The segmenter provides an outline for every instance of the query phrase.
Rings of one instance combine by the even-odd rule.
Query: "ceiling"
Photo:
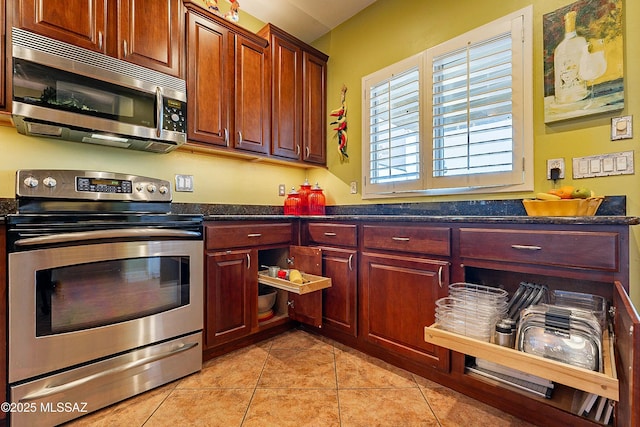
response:
[[[239,0],[240,9],[266,23],[271,23],[302,40],[308,43],[312,42],[376,1],[377,0]]]

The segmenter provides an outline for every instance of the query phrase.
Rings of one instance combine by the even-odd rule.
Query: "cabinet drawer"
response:
[[[450,256],[451,251],[450,236],[450,228],[439,227],[385,226],[365,225],[363,229],[363,236],[364,248],[369,249],[387,250],[420,253],[426,253],[434,255]]]
[[[615,357],[610,349],[608,333],[603,338],[603,372],[590,371],[579,367],[525,353],[517,350],[478,340],[441,329],[437,323],[424,328],[426,342],[465,354],[489,360],[510,368],[515,369],[591,393],[619,401],[619,383],[615,373]]]
[[[460,254],[462,258],[470,258],[493,261],[522,262],[531,264],[613,271],[618,271],[618,234],[611,232],[548,231],[505,230],[467,228],[460,230]]]
[[[206,249],[223,249],[235,247],[251,247],[278,244],[290,244],[292,237],[292,227],[291,223],[284,223],[280,224],[260,224],[206,225]]]
[[[309,240],[316,243],[353,247],[357,246],[357,229],[356,225],[348,224],[316,223],[310,223],[308,226]]]

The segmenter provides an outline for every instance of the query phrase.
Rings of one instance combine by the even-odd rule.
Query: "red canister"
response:
[[[325,196],[322,190],[317,183],[311,190],[311,194],[309,195],[308,202],[309,215],[325,215],[325,211],[326,201]]]
[[[301,201],[301,215],[309,215],[308,202],[308,198],[311,193],[311,183],[310,185],[307,178],[305,181],[300,187],[298,191]]]
[[[293,187],[284,202],[284,215],[294,215],[298,216],[301,215],[301,199],[299,193]]]

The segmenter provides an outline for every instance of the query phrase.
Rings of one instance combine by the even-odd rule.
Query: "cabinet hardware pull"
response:
[[[249,238],[257,238],[262,236],[262,234],[260,233],[250,233],[246,236]]]
[[[300,146],[298,143],[296,146],[296,155],[299,156],[301,151]]]
[[[332,232],[324,232],[324,235],[329,237],[333,237],[336,236],[336,233]]]
[[[352,261],[353,259],[353,254],[350,254],[348,261],[349,270],[352,271],[353,271]]]
[[[251,258],[249,253],[246,254],[247,260],[247,269],[249,270],[251,266]]]
[[[542,247],[538,246],[530,245],[521,245],[515,244],[510,246],[513,248],[519,250],[542,250]]]
[[[237,142],[241,143],[243,142],[243,138],[242,133],[243,132],[239,131],[238,132],[239,141]]]
[[[98,36],[98,44],[99,50],[102,50],[103,48],[103,35],[102,31],[99,31]]]
[[[294,301],[290,300],[288,300],[287,303],[288,307],[291,307],[289,308],[293,309],[295,308],[294,305]]]
[[[305,159],[308,159],[310,156],[310,148],[311,147],[307,146],[305,148]]]
[[[123,57],[126,58],[128,54],[128,49],[127,42],[125,39],[123,42]]]
[[[442,278],[443,266],[440,266],[438,270],[438,280],[439,286],[441,289],[443,285]]]
[[[228,128],[224,128],[224,140],[225,146],[229,147],[229,133]]]
[[[394,237],[396,236],[392,237],[392,240],[399,241],[406,241],[406,242],[410,241],[410,238],[408,237]]]

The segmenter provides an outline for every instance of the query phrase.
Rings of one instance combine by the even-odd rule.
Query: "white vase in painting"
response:
[[[559,43],[554,52],[555,102],[558,104],[568,104],[587,98],[588,92],[585,81],[580,77],[579,72],[580,63],[584,49],[588,45],[585,38],[577,35],[575,26],[576,18],[576,11],[570,11],[564,16],[565,24],[565,38]]]

